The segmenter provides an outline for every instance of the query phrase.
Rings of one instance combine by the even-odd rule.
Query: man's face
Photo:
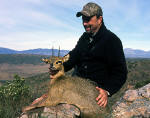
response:
[[[86,32],[88,33],[92,33],[92,34],[96,32],[97,32],[100,27],[102,20],[102,16],[101,16],[98,18],[95,16],[90,17],[82,16],[83,25],[85,29]]]

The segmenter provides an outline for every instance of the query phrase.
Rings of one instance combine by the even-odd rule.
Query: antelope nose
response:
[[[51,69],[53,67],[53,63],[51,63],[50,66]]]

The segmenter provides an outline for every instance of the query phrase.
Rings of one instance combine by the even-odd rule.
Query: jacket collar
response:
[[[92,37],[90,35],[89,38],[92,38],[91,45],[95,45],[96,42],[100,40],[101,40],[101,39],[105,33],[106,29],[105,24],[104,26],[104,22],[102,22],[102,24],[99,30],[96,34],[96,35]],[[90,42],[90,39],[89,40]]]
[[[96,39],[100,39],[103,35],[106,30],[106,28],[103,21],[102,20],[102,24],[100,28],[96,34],[96,35],[93,36],[94,41]]]
[[[97,33],[93,36],[91,34],[84,32],[84,35],[83,35],[87,42],[88,44],[90,42],[95,44],[95,42],[99,41],[103,36],[104,35],[106,30],[107,30],[103,21],[102,20],[102,24],[100,28]],[[90,37],[91,39],[92,37],[92,41],[90,41]],[[88,38],[89,40],[87,40]]]

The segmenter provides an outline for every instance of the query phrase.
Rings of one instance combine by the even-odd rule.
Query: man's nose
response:
[[[83,21],[83,25],[85,26],[89,23],[87,21]]]
[[[88,26],[89,25],[89,21],[85,20],[83,20],[83,24],[84,26]]]

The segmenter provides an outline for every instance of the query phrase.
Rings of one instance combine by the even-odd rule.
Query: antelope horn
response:
[[[60,47],[59,45],[58,56],[59,58],[60,56]]]
[[[52,45],[52,58],[54,55],[54,49]]]

